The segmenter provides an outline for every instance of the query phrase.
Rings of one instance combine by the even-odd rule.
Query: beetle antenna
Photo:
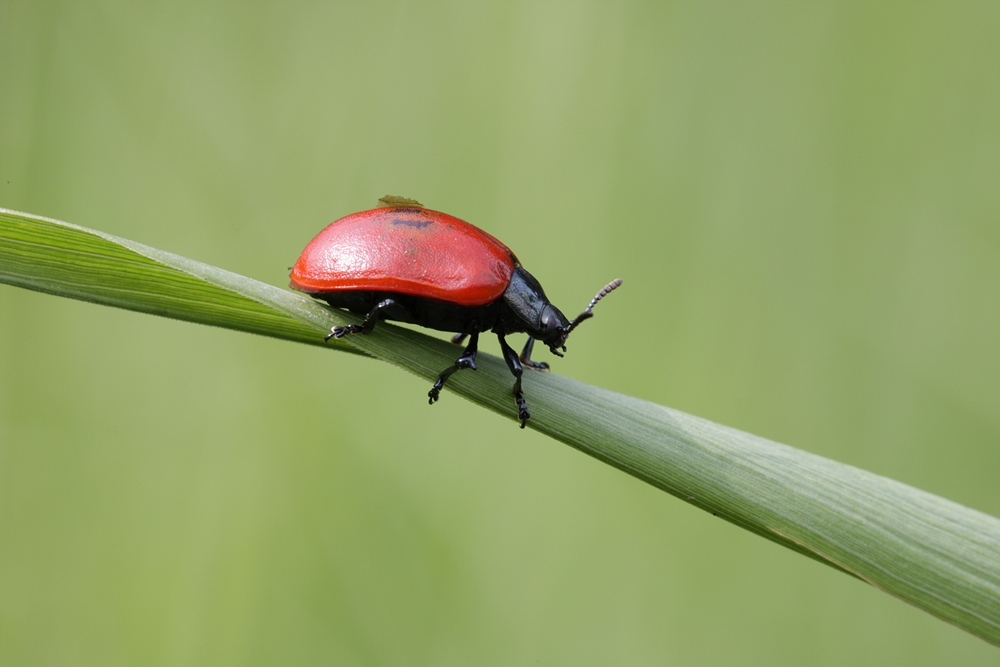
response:
[[[571,322],[567,328],[563,339],[569,335],[579,324],[593,316],[593,308],[599,301],[622,284],[622,279],[615,279],[601,289],[582,313]]]

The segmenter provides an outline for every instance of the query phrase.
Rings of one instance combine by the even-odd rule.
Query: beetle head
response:
[[[531,333],[537,339],[547,344],[552,352],[558,356],[562,356],[557,347],[565,349],[564,344],[571,323],[558,308],[548,302],[541,311],[538,330]]]
[[[598,293],[583,312],[572,321],[567,321],[561,312],[551,304],[547,305],[542,313],[540,334],[538,338],[548,345],[551,352],[556,355],[562,357],[566,349],[565,342],[569,335],[579,324],[593,316],[593,307],[604,297],[622,284],[622,279],[616,279],[603,288]]]

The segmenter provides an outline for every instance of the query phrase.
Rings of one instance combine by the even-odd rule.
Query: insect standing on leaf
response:
[[[308,244],[291,272],[291,287],[365,317],[363,324],[334,327],[326,339],[361,333],[370,334],[379,320],[394,320],[458,334],[451,341],[460,345],[469,336],[469,343],[453,365],[441,372],[428,395],[432,405],[449,377],[458,370],[475,368],[479,334],[490,330],[497,335],[504,359],[515,379],[512,389],[522,429],[531,416],[522,392],[522,367],[547,370],[548,364],[530,359],[536,339],[561,358],[567,337],[580,323],[591,317],[594,304],[621,284],[621,279],[612,281],[599,292],[581,314],[570,322],[548,299],[538,281],[524,269],[508,247],[479,228],[447,214],[423,208],[418,202],[398,197],[384,197],[379,208],[350,215],[331,223]],[[511,348],[504,337],[523,331],[529,336],[520,356]]]

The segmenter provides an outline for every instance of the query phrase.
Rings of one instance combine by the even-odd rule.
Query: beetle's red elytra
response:
[[[328,226],[305,248],[292,273],[292,286],[299,290],[314,294],[348,290],[384,291],[441,300],[463,306],[480,306],[500,298],[510,281],[517,259],[503,243],[470,224],[447,214],[411,206],[405,207],[379,208],[350,215]]]
[[[417,201],[396,197],[384,197],[379,208],[352,214],[330,224],[308,244],[291,272],[291,287],[365,317],[364,324],[333,328],[327,339],[372,331],[379,320],[394,320],[457,333],[452,342],[471,340],[454,365],[442,371],[428,395],[433,405],[449,376],[466,367],[474,370],[479,334],[490,330],[497,335],[506,363],[516,380],[512,389],[522,429],[530,417],[521,384],[523,366],[546,371],[548,364],[530,360],[535,339],[542,341],[559,357],[571,330],[591,316],[596,302],[621,284],[620,278],[606,285],[579,316],[570,322],[547,298],[537,280],[521,266],[513,252],[493,236],[454,216],[423,208]],[[526,344],[520,356],[509,346],[504,336],[520,332],[529,333]]]

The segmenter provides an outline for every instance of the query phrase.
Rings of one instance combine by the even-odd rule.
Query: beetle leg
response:
[[[369,313],[361,325],[357,325],[353,324],[345,326],[337,326],[332,328],[331,333],[325,336],[324,340],[326,341],[334,337],[338,339],[342,338],[347,335],[360,333],[367,334],[372,332],[378,320],[378,312],[397,304],[393,299],[385,299],[376,305]]]
[[[479,333],[472,333],[469,344],[457,360],[454,365],[441,372],[437,380],[428,394],[429,398],[429,405],[438,400],[440,392],[448,378],[454,373],[465,368],[476,370],[477,368],[475,361],[477,353],[478,337]]]
[[[513,395],[518,408],[518,417],[521,421],[520,428],[525,428],[526,423],[530,416],[522,390],[522,380],[521,378],[523,370],[521,363],[517,354],[509,345],[502,334],[497,334],[500,343],[504,358],[511,372],[516,378],[512,390]]]
[[[454,335],[451,339],[451,343],[460,345],[468,335],[467,333],[459,333]]]
[[[529,335],[525,346],[519,357],[520,362],[525,366],[538,370],[549,370],[549,364],[545,362],[536,362],[531,359],[531,356],[535,339]]]

